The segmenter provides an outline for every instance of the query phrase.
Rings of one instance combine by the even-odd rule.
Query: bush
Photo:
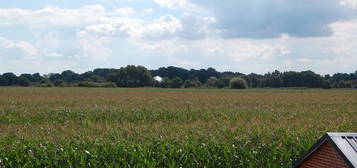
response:
[[[80,87],[99,87],[99,84],[95,82],[88,81],[85,81],[81,82],[77,85]]]
[[[238,78],[233,78],[230,82],[230,87],[233,89],[246,89],[248,88],[247,83],[244,79],[237,77]]]
[[[67,87],[68,85],[65,81],[58,79],[54,81],[54,85],[58,87]]]
[[[41,80],[40,87],[53,87],[54,85],[48,78],[44,78]]]
[[[100,83],[89,81],[82,81],[84,82],[80,82],[78,85],[78,87],[98,87],[113,88],[118,86],[113,82],[108,82]]]
[[[53,87],[53,85],[49,83],[42,83],[38,86],[43,87]]]
[[[99,83],[99,86],[101,87],[110,88],[114,88],[118,86],[113,82],[102,82],[104,83]]]

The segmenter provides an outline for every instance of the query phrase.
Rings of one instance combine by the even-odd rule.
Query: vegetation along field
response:
[[[219,89],[168,89],[148,88],[132,89],[110,88],[36,88],[2,87],[0,93],[0,167],[288,167],[319,138],[326,132],[343,131],[357,131],[357,90],[331,90],[309,89],[302,90],[284,89],[255,89],[241,90]]]

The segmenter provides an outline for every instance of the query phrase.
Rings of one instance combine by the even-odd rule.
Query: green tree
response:
[[[58,79],[57,80],[53,82],[55,86],[60,87],[65,87],[69,85],[63,80],[59,79]]]
[[[346,84],[345,81],[341,81],[338,83],[338,87],[341,88],[346,88]]]
[[[225,75],[221,77],[220,80],[223,84],[223,87],[229,87],[229,85],[232,78],[233,80],[234,76],[232,75]]]
[[[183,87],[186,88],[194,87],[194,85],[193,85],[191,80],[185,80],[183,84]]]
[[[41,81],[40,86],[43,87],[53,87],[54,85],[52,81],[51,81],[47,78],[43,78]]]
[[[206,84],[208,87],[212,87],[221,88],[223,87],[223,83],[216,77],[213,76],[208,79]]]
[[[61,74],[61,79],[67,82],[68,83],[76,83],[80,78],[80,76],[74,72],[69,70],[65,70],[67,71],[63,71]]]
[[[20,86],[27,87],[31,85],[31,84],[30,80],[25,77],[24,78],[23,76],[19,78],[18,82]]]
[[[233,78],[230,82],[230,87],[233,89],[244,89],[248,88],[247,83],[245,80],[239,77],[235,77],[237,78]]]
[[[18,83],[18,78],[14,73],[8,72],[10,73],[4,73],[2,76],[6,79],[7,83],[7,85],[17,85]]]
[[[145,67],[141,66],[128,65],[128,66],[120,68],[117,72],[112,73],[109,78],[112,82],[114,82],[120,87],[139,87],[150,86],[152,80],[152,76],[151,74]]]
[[[325,89],[331,89],[332,85],[331,87],[331,82],[328,80],[323,80],[322,83],[322,88]]]
[[[183,83],[183,80],[179,77],[177,77],[171,80],[171,82],[170,87],[173,88],[181,88]]]
[[[5,79],[7,78],[2,77],[1,75],[0,78],[0,86],[7,86],[8,84],[7,80]]]
[[[169,88],[171,84],[171,80],[167,77],[166,77],[162,78],[162,79],[159,85],[161,88]]]

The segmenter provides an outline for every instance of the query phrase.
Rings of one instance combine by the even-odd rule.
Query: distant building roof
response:
[[[162,81],[162,77],[158,76],[156,76],[155,75],[154,80],[160,82]]]
[[[349,167],[356,168],[357,168],[357,133],[328,133],[324,136],[315,144],[313,146],[309,151],[305,153],[301,159],[295,163],[293,167],[298,167],[304,162],[318,149],[325,143],[328,142],[337,152],[346,163]]]

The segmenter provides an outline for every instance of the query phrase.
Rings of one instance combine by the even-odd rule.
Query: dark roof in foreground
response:
[[[302,163],[316,150],[324,143],[326,142],[326,141],[330,143],[332,147],[334,147],[340,156],[342,157],[349,167],[356,168],[357,168],[357,133],[327,133],[315,144],[313,146],[309,151],[305,153],[301,159],[295,163],[293,167],[297,167]]]

